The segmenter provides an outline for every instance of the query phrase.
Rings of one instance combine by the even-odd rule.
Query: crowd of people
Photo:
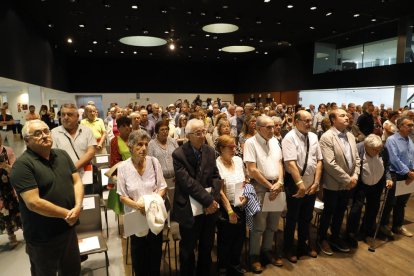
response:
[[[111,208],[118,214],[137,211],[148,218],[149,230],[131,237],[131,251],[133,268],[137,275],[160,275],[162,232],[152,225],[154,203],[157,210],[168,209],[171,213],[171,219],[179,224],[180,240],[180,275],[210,275],[212,259],[211,255],[217,226],[218,263],[221,275],[243,275],[247,269],[260,274],[266,265],[283,266],[282,257],[295,264],[304,256],[315,258],[320,254],[332,255],[336,252],[348,252],[362,241],[372,244],[378,222],[381,235],[392,240],[395,235],[414,236],[403,224],[405,207],[410,194],[395,196],[396,182],[404,179],[409,186],[414,179],[414,111],[402,108],[398,110],[385,109],[383,104],[376,108],[370,100],[361,105],[328,103],[306,108],[296,105],[269,103],[224,104],[211,100],[204,106],[201,101],[178,101],[163,108],[157,103],[144,106],[130,104],[124,107],[112,103],[105,118],[99,118],[97,109],[93,102],[79,109],[73,104],[64,104],[58,113],[60,125],[51,125],[52,112],[45,105],[38,116],[31,105],[22,133],[28,150],[16,161],[10,148],[0,145],[2,183],[8,183],[10,189],[1,191],[0,209],[10,210],[0,214],[0,230],[7,229],[11,245],[16,243],[13,231],[21,225],[20,216],[16,216],[17,197],[19,198],[21,217],[33,273],[41,275],[45,272],[69,269],[76,272],[79,268],[79,251],[73,248],[73,227],[77,222],[83,193],[91,193],[90,185],[79,186],[79,181],[95,154],[110,153],[110,166],[118,166],[117,173],[110,179]],[[263,211],[264,202],[279,199],[285,195],[286,211],[283,238],[276,238],[282,211]],[[316,240],[310,235],[309,230],[316,199],[324,203]],[[241,263],[241,254],[247,227],[250,231],[249,264]],[[384,190],[388,190],[382,217],[377,221],[381,198]],[[54,230],[46,234],[37,229],[43,225],[49,226]],[[57,254],[63,245],[76,251]],[[6,108],[2,108],[0,118],[7,122]],[[10,125],[4,122],[2,136],[6,135]],[[49,170],[63,170],[65,165],[66,171],[59,176]],[[42,257],[37,256],[49,248],[54,248]],[[343,227],[344,216],[349,207],[349,214]],[[155,215],[155,221],[168,218]],[[283,245],[277,245],[275,240],[283,240]],[[200,209],[194,208],[194,201],[198,202]],[[297,230],[297,243],[294,237]]]

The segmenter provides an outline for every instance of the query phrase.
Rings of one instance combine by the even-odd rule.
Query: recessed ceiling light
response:
[[[326,16],[328,16],[332,15],[332,12],[328,12],[327,11]]]
[[[262,24],[262,21],[259,19],[257,19],[256,22],[256,24]]]
[[[97,41],[93,41],[93,44],[97,44],[98,42]]]
[[[222,8],[224,9],[226,9],[230,6],[226,5],[223,5]]]
[[[72,42],[73,44],[73,41],[70,37],[69,39],[68,37],[67,42],[71,44]]]
[[[83,24],[79,24],[80,29],[81,28],[84,28],[86,26]]]
[[[171,51],[175,50],[175,45],[172,43],[170,43],[169,48]]]
[[[165,13],[166,15],[167,11],[166,9],[162,9],[161,11],[164,15]]]
[[[206,14],[206,12],[201,12],[200,14],[201,16],[205,16]]]
[[[138,6],[136,5],[132,5],[131,8],[134,9],[138,9]]]
[[[202,29],[203,31],[211,33],[229,33],[237,31],[239,28],[237,25],[225,23],[214,23],[216,24],[211,24],[203,26]]]
[[[192,49],[194,47],[190,45],[189,48]]]
[[[312,26],[308,27],[312,30],[314,30],[316,28]]]
[[[241,53],[253,51],[255,50],[255,48],[250,46],[242,45],[235,45],[231,46],[227,46],[222,48],[221,47],[222,51],[232,53]]]
[[[210,35],[208,34],[204,35],[207,37],[210,37]]]
[[[265,55],[269,54],[267,53],[269,52],[264,52]]]
[[[264,43],[263,42],[262,38],[261,40],[259,40],[260,43]]]
[[[376,22],[377,20],[374,16],[371,20],[372,22]]]
[[[113,29],[109,26],[105,26],[105,29],[109,31]]]
[[[357,13],[352,16],[355,18],[360,16],[361,15]]]
[[[189,15],[193,14],[192,13],[192,11],[187,11],[186,13]]]
[[[209,50],[208,46],[207,48],[206,46],[205,50]]]
[[[161,38],[149,36],[127,36],[129,37],[124,37],[119,40],[121,43],[133,46],[148,47],[152,47],[164,45],[168,42],[166,40]]]
[[[89,49],[89,52],[92,53],[93,52],[92,49]]]
[[[291,8],[295,7],[294,6],[290,4],[286,6],[288,7],[287,8],[291,9]]]
[[[106,54],[108,54],[108,51],[103,52]]]
[[[218,49],[218,51],[222,51],[222,49]]]
[[[49,28],[53,28],[54,25],[51,23],[49,23],[48,26]]]
[[[167,30],[163,32],[166,34],[168,34],[170,32]]]
[[[124,51],[120,51],[121,54],[124,54]]]
[[[264,0],[265,4],[266,3],[270,2],[270,0]]]
[[[316,6],[312,6],[311,8],[310,6],[310,10],[316,10],[318,8]]]
[[[137,51],[134,51],[133,54],[137,54]]]

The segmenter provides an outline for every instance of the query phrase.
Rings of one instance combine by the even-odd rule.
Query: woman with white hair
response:
[[[121,201],[124,205],[125,213],[129,213],[137,210],[146,216],[151,215],[146,207],[144,196],[157,194],[162,197],[165,195],[167,186],[165,181],[160,163],[156,158],[147,156],[148,145],[151,138],[145,130],[135,130],[129,135],[128,142],[128,146],[132,157],[124,161],[118,168],[117,191],[120,196]],[[158,233],[153,233],[151,228],[147,233],[139,233],[131,236],[131,249],[132,265],[136,275],[160,275],[160,267],[162,252],[162,230]]]
[[[388,157],[384,149],[381,137],[371,133],[364,141],[357,144],[357,148],[361,162],[361,168],[357,186],[350,191],[353,202],[347,222],[347,235],[349,246],[356,248],[358,245],[358,236],[367,242],[374,235],[376,224],[376,219],[380,204],[380,200],[384,186],[388,189],[392,187],[392,183],[391,176],[388,169]],[[365,211],[361,226],[359,226],[363,206],[366,200]]]

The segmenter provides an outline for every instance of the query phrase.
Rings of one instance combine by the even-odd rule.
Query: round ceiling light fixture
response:
[[[255,49],[254,47],[245,45],[234,45],[232,46],[228,46],[221,48],[221,52],[222,51],[230,53],[242,53],[254,51]]]
[[[215,24],[211,24],[203,26],[202,29],[203,31],[211,33],[229,33],[237,31],[240,28],[236,25],[227,23],[213,23]]]
[[[166,44],[167,42],[166,40],[161,38],[149,36],[127,36],[129,37],[124,37],[118,40],[122,43],[131,46],[150,47],[161,46]]]

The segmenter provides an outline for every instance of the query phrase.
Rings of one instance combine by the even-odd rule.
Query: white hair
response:
[[[26,122],[22,129],[22,134],[24,139],[25,139],[30,136],[30,132],[29,134],[32,125],[38,123],[36,124],[40,123],[43,124],[48,128],[47,124],[41,120],[39,119],[34,119],[36,120],[32,120],[26,121]]]
[[[204,127],[204,122],[202,120],[196,119],[192,119],[188,121],[186,126],[185,129],[185,133],[192,133],[194,128],[201,126]]]
[[[383,143],[381,137],[378,137],[380,136],[373,134],[371,134],[367,136],[364,141],[364,145],[369,148],[378,148],[383,146]]]

